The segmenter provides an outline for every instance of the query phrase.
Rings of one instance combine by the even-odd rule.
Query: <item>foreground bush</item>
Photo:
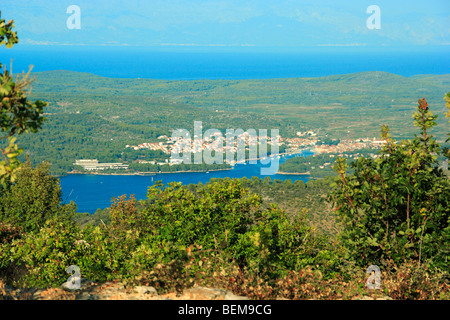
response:
[[[17,240],[13,240],[10,247],[9,262],[9,268],[16,268],[20,269],[25,267],[21,277],[14,279],[14,285],[24,287],[36,287],[59,286],[69,278],[66,272],[68,266],[79,263],[80,259],[85,253],[85,245],[79,241],[82,236],[74,224],[64,223],[55,219],[49,219],[38,233],[30,233]]]
[[[0,197],[0,220],[22,228],[23,232],[38,232],[48,219],[56,217],[69,222],[75,213],[76,207],[74,203],[62,204],[62,194],[59,179],[50,175],[48,162],[39,164],[35,167],[28,161],[21,166],[16,175],[16,182],[1,190]]]
[[[115,200],[110,209],[111,223],[79,229],[76,225],[50,218],[38,232],[24,234],[19,228],[8,225],[1,228],[1,239],[0,254],[3,262],[10,270],[15,268],[15,272],[3,273],[9,285],[24,287],[57,287],[69,279],[66,270],[69,265],[76,265],[80,268],[81,276],[99,282],[120,279],[131,284],[144,284],[154,286],[159,293],[181,291],[194,285],[224,288],[253,299],[351,299],[358,296],[382,297],[386,295],[396,299],[445,299],[449,297],[449,284],[445,274],[436,274],[423,267],[419,269],[413,262],[399,265],[388,265],[382,273],[380,290],[368,290],[366,267],[359,267],[354,262],[344,260],[340,245],[318,236],[308,227],[303,213],[294,218],[289,218],[280,210],[274,206],[261,210],[259,197],[249,193],[240,185],[240,180],[229,180],[212,183],[195,191],[188,191],[176,184],[166,187],[157,185],[149,190],[149,202],[143,211],[137,209],[137,201],[132,197],[128,199],[124,196]],[[191,209],[201,216],[196,225],[188,224],[193,217],[186,215]],[[231,213],[236,220],[249,222],[241,229],[231,220],[227,219],[227,213]],[[206,224],[210,212],[217,214],[214,225]],[[173,234],[169,242],[160,234]],[[226,202],[216,202],[217,198],[226,198]],[[182,228],[183,223],[191,228]],[[148,222],[159,221],[158,225]]]
[[[260,196],[248,192],[237,179],[230,179],[209,184],[195,192],[191,191],[174,182],[165,188],[159,183],[149,188],[147,208],[139,213],[131,204],[116,204],[111,210],[111,232],[125,241],[131,247],[135,248],[127,265],[125,274],[142,277],[142,272],[153,270],[155,266],[171,264],[171,268],[177,268],[179,274],[194,274],[200,270],[192,267],[187,271],[184,266],[194,260],[200,268],[204,263],[215,259],[225,265],[231,264],[251,274],[274,279],[294,270],[300,270],[306,266],[317,266],[328,276],[333,274],[339,262],[335,249],[323,238],[316,236],[308,225],[304,212],[290,218],[274,205],[267,209],[261,210],[262,201]],[[200,248],[196,255],[191,254],[194,248]]]
[[[71,219],[77,207],[72,203],[68,204],[62,204],[59,180],[49,174],[48,164],[44,163],[33,167],[28,160],[18,171],[15,182],[3,188],[0,197],[0,276],[6,277],[10,283],[22,286],[34,286],[56,285],[62,281],[68,263],[74,259],[69,244],[81,237]]]
[[[376,160],[360,158],[354,165],[354,174],[346,175],[345,162],[338,160],[335,167],[341,175],[332,198],[345,226],[344,232],[336,240],[317,233],[309,224],[304,211],[288,215],[276,205],[263,204],[262,196],[249,192],[238,179],[217,180],[195,187],[172,183],[167,186],[157,183],[148,189],[147,200],[141,201],[123,196],[114,200],[108,211],[109,223],[100,222],[80,229],[72,219],[72,205],[61,205],[58,181],[49,176],[45,166],[34,168],[23,166],[21,178],[0,199],[3,220],[0,224],[0,276],[9,285],[28,287],[59,286],[68,280],[67,266],[78,265],[82,277],[101,282],[118,279],[135,284],[139,283],[155,286],[159,292],[181,291],[195,284],[225,288],[254,299],[347,299],[359,295],[387,295],[399,299],[448,299],[449,191],[449,181],[436,166],[435,157],[440,151],[439,146],[427,132],[435,120],[424,100],[420,100],[419,108],[415,116],[416,122],[422,129],[422,134],[411,141],[396,143],[389,137],[387,127],[382,131],[386,144]],[[382,285],[378,291],[368,290],[366,268],[374,263],[382,267]]]
[[[432,268],[450,271],[450,181],[438,166],[437,157],[441,152],[441,148],[429,131],[435,124],[436,116],[432,114],[425,99],[420,99],[414,118],[414,124],[420,128],[420,133],[412,140],[396,142],[390,137],[388,128],[383,126],[382,137],[385,143],[376,160],[361,158],[352,163],[354,174],[346,175],[346,162],[342,159],[337,160],[334,167],[339,175],[336,187],[331,197],[337,211],[346,226],[341,238],[348,251],[349,259],[357,262],[361,266],[377,265],[381,267],[391,260],[399,266],[409,260],[416,261],[418,266],[425,263]]]

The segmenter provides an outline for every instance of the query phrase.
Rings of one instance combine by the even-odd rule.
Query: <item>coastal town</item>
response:
[[[307,131],[305,132],[298,132],[295,138],[284,138],[279,135],[273,137],[269,135],[255,136],[257,135],[247,132],[242,132],[235,135],[232,140],[228,140],[222,136],[221,132],[216,132],[207,137],[199,137],[195,135],[193,140],[189,135],[174,135],[170,137],[163,135],[157,138],[158,141],[150,142],[145,142],[134,145],[129,144],[124,147],[137,151],[142,150],[148,150],[159,151],[171,157],[162,161],[157,161],[153,159],[139,159],[135,162],[157,165],[174,165],[182,163],[183,159],[171,156],[183,153],[216,152],[227,154],[234,154],[239,151],[242,147],[257,159],[257,149],[263,142],[272,145],[277,142],[279,149],[284,151],[278,153],[291,154],[299,153],[304,150],[310,150],[316,155],[325,153],[334,158],[334,155],[343,156],[347,153],[363,149],[378,149],[386,142],[372,138],[350,139],[334,140],[321,138],[313,131]],[[95,159],[81,159],[75,161],[74,165],[81,166],[84,170],[93,171],[109,169],[128,169],[128,165],[123,163],[100,163]],[[237,162],[233,160],[229,164],[233,166]]]
[[[246,132],[244,132],[236,136],[236,140],[232,143],[226,143],[225,139],[220,140],[221,134],[219,133],[214,134],[214,139],[209,138],[199,139],[194,135],[194,139],[181,137],[171,138],[164,136],[158,137],[159,142],[147,142],[136,145],[126,145],[126,148],[131,148],[135,150],[147,149],[157,151],[161,151],[168,155],[176,153],[189,152],[194,153],[204,151],[228,152],[232,153],[237,152],[239,143],[243,143],[247,149],[261,145],[262,141],[267,141],[268,144],[272,144],[272,138],[270,135],[257,137]],[[327,153],[342,153],[362,149],[378,149],[386,142],[383,140],[377,140],[376,138],[346,139],[340,140],[336,143],[326,144],[321,142],[321,140],[314,131],[303,132],[297,132],[297,137],[293,138],[284,138],[279,135],[275,137],[279,143],[279,147],[283,146],[287,153],[296,153],[302,150],[308,149],[312,151],[316,154]]]
[[[251,154],[257,157],[257,148],[263,144],[272,145],[278,141],[278,146],[282,145],[282,140],[281,136],[277,135],[273,137],[269,135],[256,135],[252,132],[247,132],[237,133],[232,137],[224,138],[221,132],[217,131],[206,137],[199,137],[195,134],[193,140],[188,133],[184,134],[175,134],[171,137],[163,136],[158,137],[159,142],[148,142],[137,145],[126,145],[126,148],[131,148],[135,150],[149,149],[155,151],[160,151],[168,155],[177,155],[183,153],[190,153],[194,154],[202,152],[232,154],[238,153],[245,150],[254,151]],[[183,160],[176,157],[170,157],[169,164],[179,164]]]

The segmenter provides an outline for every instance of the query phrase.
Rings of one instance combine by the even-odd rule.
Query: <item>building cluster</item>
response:
[[[166,158],[164,162],[158,162],[153,160],[147,161],[149,160],[137,160],[136,162],[141,164],[145,164],[160,165],[160,166],[163,165],[169,164],[169,160],[167,159]]]
[[[257,158],[257,147],[263,143],[271,144],[274,139],[269,135],[262,136],[253,134],[246,131],[233,136],[233,143],[229,143],[226,138],[218,131],[210,135],[205,137],[194,135],[192,139],[189,133],[178,135],[173,135],[172,137],[162,136],[158,137],[159,142],[146,142],[136,145],[126,145],[126,148],[131,148],[135,150],[139,150],[146,149],[150,150],[161,151],[167,154],[182,154],[191,153],[193,154],[208,151],[212,153],[212,151],[228,154],[235,154],[246,150],[250,151],[250,157],[254,154]],[[307,148],[318,154],[324,153],[337,154],[341,154],[360,149],[376,149],[383,145],[385,141],[373,139],[340,140],[339,143],[330,145],[326,144],[318,145],[319,139],[313,131],[297,132],[298,137],[292,138],[283,138],[279,135],[276,137],[280,145],[285,144],[287,152],[293,152]],[[125,169],[129,166],[121,163],[100,163],[95,159],[88,159],[86,160],[77,160],[74,164],[82,167],[86,170]],[[167,164],[177,164],[183,161],[180,159],[170,159],[161,164],[155,161],[137,160],[141,163],[147,163],[160,165]],[[323,165],[328,166],[329,162]]]
[[[296,132],[296,135],[300,137],[305,136],[310,136],[312,137],[317,136],[317,133],[313,132],[315,131],[310,130],[308,131],[302,132],[300,131]]]
[[[383,140],[377,140],[374,138],[373,140],[366,138],[367,139],[347,140],[340,140],[339,144],[333,145],[315,145],[314,152],[318,154],[323,153],[340,153],[349,152],[360,149],[374,149],[378,148],[386,142]]]
[[[168,146],[167,142],[155,142],[151,143],[145,142],[138,145],[126,145],[126,148],[131,148],[135,150],[148,149],[148,150],[161,151],[167,154],[170,154],[169,146]]]
[[[162,136],[158,138],[165,141],[151,143],[147,142],[137,145],[126,145],[127,148],[132,148],[135,150],[147,149],[152,150],[159,150],[167,154],[196,153],[207,151],[213,151],[227,153],[236,153],[243,145],[246,149],[255,148],[265,140],[269,145],[272,140],[271,135],[263,136],[252,135],[247,132],[237,134],[234,138],[234,143],[228,143],[225,137],[218,131],[209,136],[204,138],[194,135],[193,139],[189,134],[172,137]],[[284,138],[277,136],[279,144],[285,144],[287,150],[293,151],[302,149],[309,148],[318,154],[323,153],[340,153],[367,148],[378,148],[385,142],[383,141],[369,138],[352,140],[341,140],[337,145],[318,144],[319,139],[313,131],[307,132],[296,132],[299,137],[291,138]]]
[[[283,140],[286,145],[287,148],[296,149],[303,149],[303,148],[315,146],[318,140],[317,138],[286,138]]]
[[[75,165],[80,166],[85,170],[91,171],[95,170],[116,169],[128,169],[129,166],[127,164],[119,163],[99,163],[97,159],[85,159],[83,160],[75,160],[74,166]]]
[[[160,150],[167,154],[194,153],[198,153],[206,151],[212,152],[235,153],[243,147],[248,148],[254,147],[255,149],[265,141],[268,145],[272,143],[272,137],[269,135],[253,135],[247,132],[244,132],[233,136],[233,143],[227,143],[227,139],[219,132],[215,132],[208,137],[201,137],[194,135],[192,139],[190,135],[183,136],[177,135],[170,138],[166,136],[163,136],[164,142],[143,143],[138,145],[126,145],[126,148],[132,148],[135,150],[147,149],[154,150]],[[281,141],[281,138],[278,134],[277,138]]]

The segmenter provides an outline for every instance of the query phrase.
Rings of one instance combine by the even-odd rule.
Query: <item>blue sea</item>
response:
[[[243,49],[177,48],[99,47],[69,46],[24,46],[18,45],[11,49],[0,48],[0,59],[9,69],[12,58],[14,74],[27,71],[30,64],[34,66],[33,72],[57,70],[67,70],[92,73],[100,76],[122,78],[142,78],[176,80],[219,79],[256,79],[306,77],[316,77],[367,71],[384,71],[408,77],[420,74],[450,74],[450,46],[414,48],[327,48],[277,49],[271,48],[261,49],[249,48]],[[138,200],[145,198],[148,186],[157,180],[161,180],[165,183],[178,180],[185,184],[206,182],[213,177],[265,177],[260,175],[261,164],[235,165],[234,170],[205,173],[158,174],[154,176],[113,176],[91,175],[72,175],[60,178],[65,203],[72,200],[77,203],[79,212],[93,213],[99,208],[110,207],[111,198],[126,194],[134,194]],[[300,179],[306,182],[310,177],[300,176],[271,175],[271,179]],[[279,160],[284,161],[285,157]]]
[[[85,72],[107,77],[126,78],[143,78],[175,80],[222,79],[256,79],[306,77],[315,77],[366,71],[383,71],[405,76],[421,74],[441,74],[450,73],[450,46],[417,49],[367,48],[308,48],[292,50],[260,49],[227,50],[223,49],[210,50],[202,49],[177,49],[126,47],[45,46],[17,46],[12,49],[0,48],[0,60],[9,67],[11,59],[13,59],[13,72],[27,71],[30,65],[34,66],[33,71],[67,70]]]

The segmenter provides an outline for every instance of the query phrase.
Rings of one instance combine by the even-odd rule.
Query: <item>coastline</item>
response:
[[[117,173],[113,173],[91,172],[68,172],[64,175],[76,175],[76,174],[83,175],[108,175],[133,176],[137,175],[144,176],[155,176],[159,174],[163,174],[184,173],[206,173],[215,171],[219,171],[232,170],[232,167],[228,168],[222,169],[200,170],[186,170],[182,171],[164,172],[139,172]]]
[[[96,171],[88,172],[70,171],[60,175],[56,175],[56,177],[61,177],[69,175],[74,175],[78,174],[83,175],[108,175],[115,176],[113,175],[120,176],[133,176],[137,175],[142,176],[154,176],[158,174],[183,173],[205,173],[219,171],[233,170],[234,166],[233,164],[228,168],[221,169],[201,170],[188,170],[168,172],[136,172],[118,173],[120,172],[112,173],[104,173]],[[293,153],[287,152],[279,153],[267,156],[262,158],[264,160],[271,157],[280,157],[293,155],[302,153],[304,151],[312,151],[309,149],[304,149],[299,152],[291,152]],[[252,158],[241,162],[236,162],[236,164],[246,164],[252,161],[256,161],[261,160],[261,157],[256,158]],[[309,175],[309,172],[305,173],[293,173],[277,172],[277,174],[281,174],[290,175],[288,174],[297,175]]]
[[[282,172],[278,171],[277,173],[276,171],[276,174],[287,175],[310,175],[310,172],[308,172],[310,171],[301,173],[295,172]]]

